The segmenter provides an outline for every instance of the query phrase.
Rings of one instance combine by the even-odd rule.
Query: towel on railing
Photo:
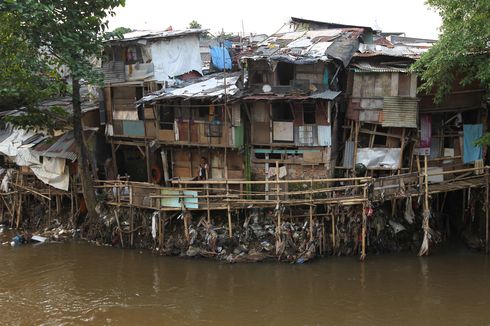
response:
[[[463,124],[464,135],[463,158],[463,163],[465,164],[475,162],[473,161],[482,159],[482,147],[475,145],[475,141],[481,137],[483,133],[483,128],[482,124],[477,124],[471,125]]]

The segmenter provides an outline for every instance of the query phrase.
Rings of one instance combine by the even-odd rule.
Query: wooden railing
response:
[[[299,180],[277,180],[259,181],[229,180],[204,180],[200,181],[172,180],[173,187],[162,187],[148,183],[132,182],[124,180],[98,181],[97,189],[105,188],[109,202],[115,205],[132,205],[144,208],[167,210],[191,209],[212,210],[260,207],[277,207],[282,205],[291,206],[304,206],[334,203],[345,205],[361,204],[365,200],[364,191],[372,180],[371,178],[363,177],[359,178],[342,178]]]

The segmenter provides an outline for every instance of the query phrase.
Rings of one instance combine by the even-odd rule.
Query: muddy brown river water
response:
[[[377,256],[369,256],[365,264],[352,257],[319,259],[310,264],[296,265],[277,263],[239,264],[229,265],[213,261],[154,256],[148,252],[101,247],[80,243],[65,244],[25,245],[20,247],[0,246],[0,325],[427,325],[490,325],[490,257],[460,249],[447,250],[423,259],[410,254]]]

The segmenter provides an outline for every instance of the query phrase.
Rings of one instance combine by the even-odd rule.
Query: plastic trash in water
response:
[[[20,245],[23,243],[24,239],[21,235],[17,235],[13,237],[11,243],[10,243],[12,247]]]

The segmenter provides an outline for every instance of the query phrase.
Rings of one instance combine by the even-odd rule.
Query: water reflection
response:
[[[481,325],[490,321],[489,303],[490,279],[488,258],[479,254],[442,254],[420,258],[410,255],[386,256],[370,256],[364,264],[353,257],[320,259],[311,264],[299,265],[271,263],[230,265],[210,261],[155,257],[147,252],[90,246],[82,244],[11,248],[6,246],[0,247],[0,306],[4,309],[0,324],[77,325],[84,321],[96,325],[155,325],[168,324],[191,325],[195,324],[226,325],[268,324],[273,325],[296,324],[306,325],[329,324],[335,325],[462,324]]]

